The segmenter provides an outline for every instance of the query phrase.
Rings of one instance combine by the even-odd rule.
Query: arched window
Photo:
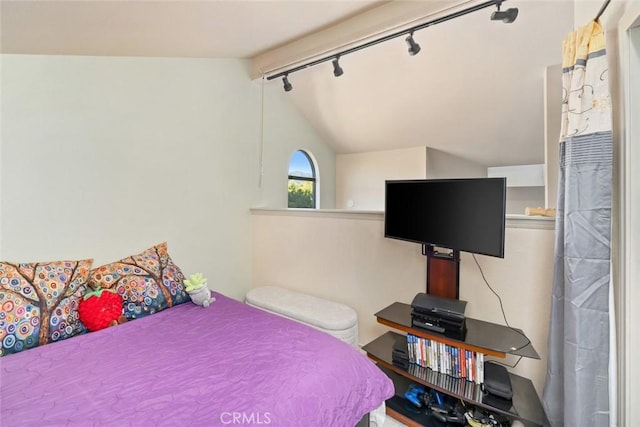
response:
[[[292,156],[289,164],[288,181],[288,208],[309,208],[313,209],[317,207],[316,196],[317,198],[316,172],[312,158],[308,153],[302,150],[298,150]]]

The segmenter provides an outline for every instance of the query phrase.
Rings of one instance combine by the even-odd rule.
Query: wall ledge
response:
[[[325,218],[335,218],[361,220],[372,220],[383,221],[384,217],[384,211],[378,211],[342,210],[336,209],[292,209],[270,208],[255,207],[250,209],[251,213],[255,215],[288,216]],[[508,214],[506,217],[506,228],[513,228],[536,229],[549,229],[551,230],[555,228],[555,218],[546,217]]]
[[[335,209],[320,209],[272,208],[250,208],[251,214],[258,215],[287,216],[316,217],[321,218],[334,218],[366,220],[377,220],[382,221],[384,217],[384,211],[378,211],[345,210]]]

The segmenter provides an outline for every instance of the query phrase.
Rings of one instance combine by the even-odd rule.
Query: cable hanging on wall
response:
[[[491,14],[491,20],[507,23],[513,23],[517,17],[518,13],[518,8],[512,8],[502,11],[500,10],[502,3],[508,0],[490,0],[432,20],[385,36],[368,42],[303,64],[268,76],[266,80],[271,80],[282,77],[285,91],[292,91],[292,84],[288,81],[288,76],[293,73],[300,71],[331,60],[333,64],[333,68],[334,76],[338,77],[345,73],[339,63],[340,57],[378,44],[401,36],[408,35],[405,40],[407,42],[409,55],[413,56],[419,53],[421,49],[420,45],[414,41],[413,35],[415,31],[460,17],[492,6],[496,6],[497,10]]]

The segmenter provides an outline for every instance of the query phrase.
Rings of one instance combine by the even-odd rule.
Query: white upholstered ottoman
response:
[[[310,295],[274,286],[255,287],[246,293],[245,300],[247,304],[278,315],[300,322],[329,334],[353,346],[358,348],[358,331],[357,314],[354,309],[346,305]]]

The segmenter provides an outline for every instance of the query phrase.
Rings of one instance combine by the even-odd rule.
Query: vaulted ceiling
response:
[[[334,78],[330,62],[290,75],[294,90],[285,94],[338,153],[359,152],[426,145],[490,166],[543,162],[543,75],[545,67],[560,63],[562,39],[573,26],[573,1],[508,0],[503,7],[519,7],[519,16],[513,24],[490,21],[491,8],[418,31],[413,36],[423,49],[417,56],[409,56],[403,36],[341,58],[344,75]],[[425,4],[434,9],[454,3],[479,3],[475,0],[404,2],[337,0],[305,1],[112,1],[24,1],[2,0],[0,14],[1,53],[85,55],[260,58],[319,32],[326,34],[334,27],[346,28],[360,16],[394,6],[410,11]],[[280,81],[271,81],[266,84],[282,85]]]
[[[573,26],[573,3],[568,1],[513,0],[505,3],[502,7],[519,7],[519,16],[514,23],[507,24],[489,20],[494,8],[483,10],[415,32],[414,39],[422,47],[418,55],[410,56],[403,36],[342,57],[339,62],[345,73],[336,79],[330,61],[288,76],[294,88],[287,94],[319,132],[341,153],[383,150],[424,145],[450,153],[487,166],[497,166],[544,163],[544,75],[546,67],[561,64],[562,42]]]

